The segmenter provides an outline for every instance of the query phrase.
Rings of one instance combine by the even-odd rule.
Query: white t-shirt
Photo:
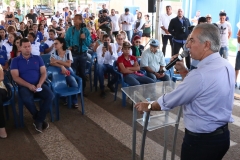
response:
[[[115,15],[114,16],[110,15],[109,17],[111,18],[113,27],[112,30],[113,32],[121,30],[119,28],[119,21],[118,23],[119,16]]]
[[[40,43],[38,42],[33,42],[31,45],[32,49],[31,53],[34,55],[38,55],[39,57],[40,53]]]
[[[228,38],[229,32],[232,32],[231,24],[229,22],[225,21],[225,22],[221,24],[219,21],[217,24],[220,32],[221,46],[222,47],[227,47],[228,45]]]
[[[54,41],[55,40],[48,39],[45,41],[46,47],[46,49],[51,47],[53,45]],[[51,54],[54,50],[54,48],[49,52],[46,54]]]
[[[167,15],[166,12],[164,15],[163,13],[160,17],[160,27],[164,26],[165,29],[168,29],[170,21],[171,21],[171,19],[175,18],[177,15],[173,13],[171,15]],[[164,30],[161,30],[163,35],[167,35]],[[170,35],[172,34],[167,34]]]

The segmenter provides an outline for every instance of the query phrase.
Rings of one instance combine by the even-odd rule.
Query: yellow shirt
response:
[[[96,32],[99,28],[98,25],[98,19],[97,17],[94,21],[95,27]]]
[[[0,88],[5,89],[7,92],[7,90],[2,80],[0,83]],[[3,70],[2,66],[0,64],[0,70]],[[4,74],[4,73],[3,72],[3,74]]]

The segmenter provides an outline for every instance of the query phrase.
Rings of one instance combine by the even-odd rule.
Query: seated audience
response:
[[[13,47],[13,43],[17,35],[14,33],[9,33],[8,36],[8,41],[4,42],[2,46],[2,50],[6,51],[7,52],[7,56],[9,60],[10,58],[10,52],[11,52]]]
[[[54,49],[54,44],[55,34],[56,34],[55,30],[51,29],[50,29],[48,33],[49,34],[49,38],[44,42],[43,47],[41,47],[40,51],[41,49],[41,54],[49,54],[53,53]]]
[[[115,39],[116,39],[117,42],[113,44],[115,44],[115,47],[117,51],[118,57],[122,55],[122,47],[124,40],[122,34],[117,34]]]
[[[66,80],[67,84],[71,87],[78,87],[78,85],[75,79],[72,75],[69,75],[71,68],[71,64],[73,61],[72,55],[70,50],[67,50],[66,43],[65,39],[59,37],[54,40],[54,52],[51,53],[50,64],[50,65],[55,66],[61,68],[61,73],[65,75],[66,75]],[[73,95],[72,98],[72,102],[74,107],[77,108],[78,106],[77,99],[77,95]]]
[[[141,64],[140,64],[147,72],[147,76],[154,80],[155,82],[158,80],[164,81],[168,81],[170,80],[169,76],[163,73],[160,73],[160,72],[166,65],[164,56],[163,52],[160,51],[159,46],[159,41],[155,39],[155,40],[153,39],[150,44],[150,48],[149,48],[143,52],[141,60]]]
[[[33,124],[36,130],[41,133],[50,126],[45,120],[46,116],[49,111],[50,107],[51,107],[54,96],[51,90],[44,82],[46,78],[46,69],[43,61],[41,57],[32,54],[31,42],[27,38],[23,38],[20,42],[21,53],[20,56],[16,57],[12,60],[11,67],[11,74],[14,80],[18,85],[18,91],[23,103],[32,115],[34,120]],[[41,104],[39,107],[39,112],[37,109],[34,102],[34,97],[36,96],[42,99]]]
[[[140,72],[140,67],[137,60],[135,56],[130,55],[131,45],[129,42],[124,42],[123,45],[123,49],[122,47],[123,54],[119,57],[117,61],[119,70],[123,75],[124,81],[131,86],[133,86],[143,84],[154,83],[154,80],[138,72],[139,70]]]
[[[113,62],[118,58],[114,43],[110,43],[111,40],[109,35],[105,34],[103,37],[104,44],[101,44],[97,49],[98,70],[98,76],[100,84],[101,93],[101,97],[104,98],[106,94],[104,90],[104,73],[110,73],[113,75],[110,81],[107,86],[112,91],[110,92],[114,92],[114,88],[113,86],[117,80],[117,75],[116,77],[113,68]]]

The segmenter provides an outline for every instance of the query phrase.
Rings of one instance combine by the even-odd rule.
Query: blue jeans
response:
[[[219,53],[221,54],[219,55],[226,59],[228,59],[228,47],[221,47]]]
[[[35,93],[29,90],[27,87],[19,86],[19,91],[21,98],[23,102],[23,103],[32,115],[34,120],[41,123],[45,120],[46,116],[49,111],[50,107],[51,107],[54,96],[50,88],[45,84],[43,84],[42,87],[42,91],[38,92],[35,92]],[[41,98],[42,102],[40,106],[39,105],[40,110],[38,111],[35,105],[34,100],[34,96]]]
[[[146,76],[139,76],[135,74],[129,74],[125,76],[124,77],[124,81],[131,86],[139,85],[143,84],[154,83],[154,80]]]
[[[125,31],[127,35],[128,40],[130,41],[131,39],[131,30],[129,31]]]
[[[76,80],[73,76],[69,75],[71,76],[66,76],[66,81],[69,86],[72,87],[78,88],[78,84]],[[77,95],[78,94],[74,95],[71,96],[72,100],[72,104],[77,104]]]
[[[165,77],[157,78],[153,73],[147,72],[147,76],[154,80],[156,82],[158,80],[165,81],[169,81],[170,79],[168,75],[166,74],[163,76]]]
[[[103,90],[104,90],[104,74],[106,73],[110,73],[114,76],[111,77],[113,77],[110,81],[108,85],[112,85],[111,86],[117,81],[117,75],[116,77],[115,73],[113,69],[113,66],[108,64],[98,64],[98,76],[100,85],[100,89]]]

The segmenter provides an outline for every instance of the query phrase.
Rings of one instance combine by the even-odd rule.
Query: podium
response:
[[[166,160],[167,150],[167,142],[168,138],[167,137],[168,131],[166,126],[173,125],[175,125],[174,136],[173,140],[172,149],[171,160],[174,160],[175,156],[175,148],[176,142],[179,123],[182,111],[182,107],[178,107],[178,109],[177,116],[174,118],[169,116],[169,111],[165,111],[161,114],[155,115],[150,115],[150,112],[145,112],[143,118],[141,118],[137,119],[137,111],[135,107],[133,109],[132,130],[133,128],[132,139],[132,160],[135,160],[136,150],[136,128],[137,122],[142,126],[143,126],[142,138],[140,154],[140,159],[143,160],[144,158],[144,154],[145,142],[147,131],[151,131],[164,127],[164,143],[163,160]],[[139,102],[150,101],[155,101],[161,96],[174,90],[177,85],[175,82],[171,81],[161,81],[163,82],[158,82],[154,83],[127,87],[122,88],[122,91],[132,100],[133,104],[133,105]]]

